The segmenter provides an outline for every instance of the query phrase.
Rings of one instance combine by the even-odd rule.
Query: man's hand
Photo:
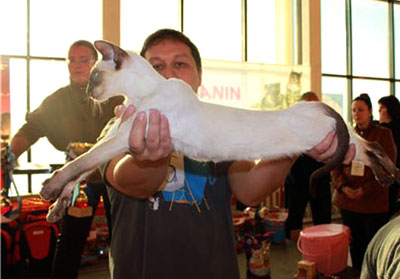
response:
[[[129,117],[133,115],[136,110],[136,107],[133,105],[129,105],[127,106],[123,105],[119,105],[114,108],[114,112],[115,116],[119,118],[122,117],[121,122],[122,122],[126,121]]]
[[[307,153],[307,155],[311,157],[317,161],[325,163],[327,161],[335,154],[337,147],[338,143],[335,131],[331,131],[322,142],[321,142]],[[353,159],[355,155],[355,146],[354,144],[350,144],[347,152],[344,159],[343,164],[350,164]]]
[[[170,154],[172,150],[172,146],[169,128],[169,123],[165,116],[156,110],[150,110],[147,116],[146,112],[137,112],[135,106],[131,105],[127,106],[120,106],[115,109],[115,113],[124,125],[119,127],[121,129],[130,129],[128,142],[129,148],[129,153],[120,155],[111,160],[107,166],[105,176],[110,185],[125,194],[132,197],[142,199],[147,198],[157,192],[168,174]],[[127,119],[132,119],[134,117],[133,122],[126,122]]]
[[[142,161],[156,161],[168,157],[172,150],[172,146],[168,120],[165,115],[154,109],[151,108],[148,119],[145,112],[138,112],[134,121],[130,132],[129,141],[129,146],[130,154],[136,159]],[[120,106],[115,109],[116,115],[122,117],[122,123],[136,112],[136,108],[132,105],[128,106],[129,107]],[[147,136],[146,133],[146,128],[147,130]]]

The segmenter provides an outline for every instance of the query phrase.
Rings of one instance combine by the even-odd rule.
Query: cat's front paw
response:
[[[46,220],[49,222],[54,223],[62,219],[66,212],[66,208],[67,208],[69,203],[60,199],[57,199],[49,208],[48,215],[47,213]]]
[[[55,203],[54,203],[50,206],[49,211],[46,217],[47,221],[50,222],[56,222],[60,220],[66,213],[68,207],[70,206],[74,189],[76,185],[75,181],[71,181],[64,187],[61,193]]]
[[[60,181],[60,173],[58,170],[53,173],[51,177],[45,180],[42,184],[42,188],[39,194],[43,200],[56,200],[59,196],[63,188],[63,186],[61,182]]]

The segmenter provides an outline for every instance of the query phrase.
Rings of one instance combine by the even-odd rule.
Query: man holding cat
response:
[[[110,269],[113,278],[239,278],[230,207],[230,199],[232,192],[237,199],[248,205],[257,205],[279,186],[283,184],[286,176],[295,159],[291,158],[274,161],[263,161],[257,164],[245,161],[216,163],[208,162],[197,162],[172,151],[168,119],[157,110],[150,110],[148,121],[143,112],[139,113],[133,123],[130,138],[130,154],[122,154],[109,162],[103,169],[104,177],[108,185],[113,222],[113,234],[110,253]],[[162,29],[149,36],[145,42],[141,53],[161,75],[167,78],[177,78],[186,82],[196,92],[201,83],[202,72],[200,55],[195,45],[182,33],[174,30]],[[320,161],[325,161],[334,154],[337,144],[335,134],[331,131],[322,143],[309,152],[310,156]],[[136,109],[130,106],[124,109],[122,118],[128,118]],[[346,156],[348,162],[355,154],[352,146]]]

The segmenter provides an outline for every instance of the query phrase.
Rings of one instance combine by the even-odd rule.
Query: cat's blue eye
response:
[[[100,84],[101,82],[101,73],[99,71],[95,70],[91,72],[90,78],[90,82],[94,84]]]

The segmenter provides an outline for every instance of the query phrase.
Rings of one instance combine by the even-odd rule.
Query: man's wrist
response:
[[[155,161],[151,160],[136,160],[132,154],[128,154],[125,156],[129,156],[135,165],[140,168],[155,168],[167,165],[169,164],[170,158],[172,156],[168,155],[167,157],[156,160]]]

